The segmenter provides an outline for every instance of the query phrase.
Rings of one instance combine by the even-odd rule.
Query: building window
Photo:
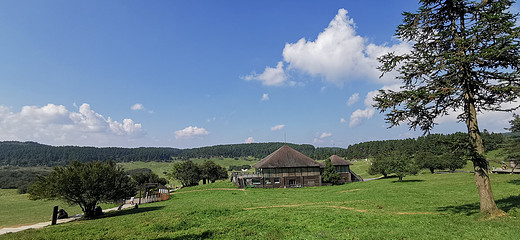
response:
[[[275,184],[279,184],[280,182],[280,178],[274,178],[274,182]]]
[[[261,180],[259,179],[256,178],[252,179],[253,186],[254,185],[260,185],[261,184]]]
[[[265,184],[271,184],[271,180],[269,179],[265,179]]]
[[[294,179],[290,179],[289,181],[289,185],[296,185],[296,180]]]

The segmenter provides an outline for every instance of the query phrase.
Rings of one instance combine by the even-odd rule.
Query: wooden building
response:
[[[320,166],[317,162],[301,153],[286,145],[285,145],[280,148],[255,164],[253,166],[256,170],[255,174],[244,175],[235,177],[239,186],[251,186],[262,188],[297,187],[312,186],[320,186],[321,184]]]
[[[285,145],[253,165],[255,172],[254,174],[247,173],[247,174],[236,172],[232,173],[231,177],[231,181],[240,187],[251,186],[258,188],[302,187],[317,186],[322,186],[321,171],[320,170],[321,164],[288,146]],[[362,181],[362,179],[350,170],[351,163],[333,154],[330,159],[341,177],[340,183],[356,181]]]

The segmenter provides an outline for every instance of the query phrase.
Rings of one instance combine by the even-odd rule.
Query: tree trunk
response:
[[[87,218],[91,218],[95,217],[95,211],[96,203],[87,203],[86,205],[85,203],[84,213],[84,217]]]
[[[482,138],[481,138],[478,126],[476,109],[475,108],[473,95],[468,91],[465,95],[466,101],[465,106],[466,118],[466,122],[469,138],[471,155],[474,168],[474,173],[475,181],[480,199],[480,210],[482,213],[486,213],[493,217],[506,214],[502,210],[498,209],[493,197],[489,175],[489,162],[483,157],[484,149]]]

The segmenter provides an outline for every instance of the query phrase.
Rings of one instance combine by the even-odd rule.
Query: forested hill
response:
[[[89,147],[67,146],[51,146],[32,142],[0,141],[0,165],[27,166],[50,166],[65,165],[74,160],[82,162],[97,160],[104,161],[110,159],[120,162],[139,161],[171,161],[175,159],[203,158],[218,157],[246,157],[250,156],[261,159],[285,144],[283,143],[261,143],[241,144],[221,145],[189,149],[165,148],[148,147],[132,148],[107,147],[105,148]],[[314,146],[306,144],[301,145],[293,144],[286,144],[309,156],[313,155],[315,150]]]
[[[105,148],[68,146],[52,146],[31,142],[24,142],[6,141],[0,143],[0,165],[25,166],[50,166],[65,165],[75,160],[82,162],[97,160],[104,161],[110,159],[120,162],[141,161],[169,161],[180,159],[222,157],[253,157],[259,160],[265,157],[285,144],[277,142],[271,143],[260,143],[220,145],[188,149],[146,147],[134,148],[127,148],[109,147]],[[335,154],[347,159],[360,158],[367,158],[393,151],[398,151],[412,154],[418,151],[429,151],[433,148],[437,148],[441,145],[455,145],[463,148],[467,143],[467,136],[464,132],[445,135],[439,134],[433,134],[415,139],[389,140],[365,142],[352,145],[347,148],[316,148],[312,145],[306,144],[286,144],[298,151],[316,160],[323,160]],[[497,149],[503,143],[505,138],[503,134],[484,131],[482,135],[486,151]]]

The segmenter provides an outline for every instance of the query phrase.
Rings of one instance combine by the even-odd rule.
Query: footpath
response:
[[[0,235],[13,232],[17,232],[22,231],[28,229],[36,229],[45,227],[51,225],[51,221],[47,221],[45,222],[38,223],[31,225],[26,225],[18,227],[12,228],[1,228],[0,231]],[[82,217],[84,215],[82,214],[77,214],[64,219],[59,219],[57,220],[57,224],[59,224],[74,221]],[[124,204],[121,208],[121,209],[132,208],[135,206],[131,204]],[[102,211],[104,212],[116,211],[120,208],[119,207],[115,207],[108,209]]]

